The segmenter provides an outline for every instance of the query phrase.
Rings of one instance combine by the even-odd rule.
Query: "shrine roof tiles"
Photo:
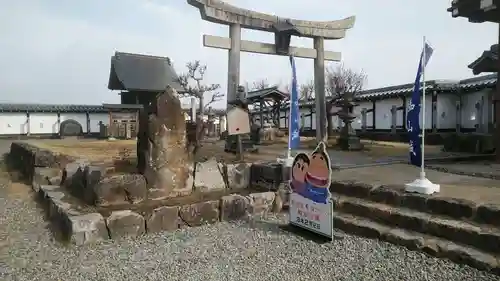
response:
[[[103,106],[99,105],[83,105],[61,104],[0,104],[0,112],[60,112],[64,112],[87,113],[85,112],[94,113],[104,113],[109,112]]]
[[[426,91],[437,90],[438,92],[452,92],[457,90],[458,88],[462,91],[471,91],[494,87],[497,81],[496,74],[490,74],[458,81],[436,80],[426,81]],[[357,101],[388,98],[409,95],[413,92],[413,83],[409,84],[405,84],[362,91],[354,98]],[[314,98],[310,100],[298,102],[300,106],[314,106],[315,104]],[[282,108],[289,108],[289,102],[287,101],[282,106]],[[327,97],[327,102],[332,98]]]
[[[498,68],[497,62],[498,60],[498,44],[495,44],[491,46],[489,50],[484,51],[482,55],[475,60],[475,61],[468,65],[468,68],[472,69],[474,74],[476,75],[485,72],[497,72]]]
[[[490,88],[495,86],[497,81],[497,74],[489,74],[487,75],[483,75],[483,76],[466,79],[460,81],[460,86],[461,90],[477,90],[483,88]]]
[[[270,98],[275,99],[282,100],[286,98],[288,98],[288,94],[284,92],[279,90],[277,86],[272,86],[274,87],[268,87],[268,88],[251,91],[247,93],[246,98],[249,102],[256,102],[262,99]]]
[[[185,91],[179,82],[179,78],[173,67],[172,63],[168,57],[162,57],[136,54],[117,52],[111,59],[111,67],[108,85],[108,89],[113,90],[141,91],[146,92],[160,92],[164,91],[168,84],[179,92]]]

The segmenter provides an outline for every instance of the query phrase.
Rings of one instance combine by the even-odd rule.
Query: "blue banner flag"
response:
[[[288,149],[298,149],[300,145],[299,122],[299,116],[298,89],[296,71],[295,61],[293,56],[289,56],[292,70],[292,84],[290,98],[290,108],[289,131],[289,138]]]
[[[422,151],[420,133],[421,133],[420,124],[421,99],[420,90],[421,78],[427,64],[434,50],[425,42],[424,49],[421,54],[420,60],[416,77],[413,91],[410,102],[408,106],[407,119],[407,130],[409,134],[410,153],[410,160],[411,164],[419,167],[422,166]]]

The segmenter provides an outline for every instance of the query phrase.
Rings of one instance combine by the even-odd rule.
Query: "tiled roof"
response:
[[[101,105],[82,105],[60,104],[0,104],[0,112],[74,112],[83,113],[87,112],[92,113],[104,113],[109,112]]]
[[[179,79],[171,63],[169,58],[165,57],[149,56],[145,55],[117,52],[112,56],[110,73],[108,85],[108,89],[113,90],[141,91],[152,92],[161,92],[165,90],[167,85],[169,85],[181,93],[184,90],[180,84]]]
[[[484,51],[482,55],[475,60],[475,61],[468,65],[468,68],[472,69],[474,74],[476,75],[485,72],[497,72],[498,70],[497,61],[498,63],[498,44],[495,44],[491,46],[489,50]]]
[[[142,105],[113,104],[93,105],[81,105],[59,104],[11,104],[5,103],[0,105],[0,112],[13,112],[46,113],[56,113],[58,112],[63,113],[67,112],[74,113],[107,113],[111,110],[112,111],[123,109],[131,109],[135,110],[139,109],[143,107]],[[224,115],[226,111],[223,109],[212,108],[212,113],[216,115]],[[183,108],[183,111],[188,112],[191,110],[188,108]]]
[[[277,86],[273,86],[268,88],[251,91],[247,93],[246,98],[249,102],[255,102],[261,99],[265,98],[270,97],[282,100],[286,98],[288,98],[288,94],[279,90]]]
[[[492,87],[496,85],[496,74],[490,74],[458,81],[436,80],[426,81],[426,90],[436,90],[439,92],[446,92],[455,91],[458,87],[463,91],[477,90],[483,88]],[[387,98],[405,95],[410,95],[413,91],[413,83],[407,84],[380,88],[367,90],[360,92],[356,99],[358,101],[369,100],[375,98]],[[313,99],[308,101],[303,101],[299,102],[301,107],[308,106],[312,106],[316,103]],[[289,101],[283,103],[282,108],[289,108]],[[327,96],[327,101],[330,99]]]
[[[479,77],[475,77],[467,79],[461,80],[459,85],[460,85],[461,90],[468,91],[472,90],[476,90],[482,88],[494,87],[496,84],[497,78],[497,74],[487,74],[489,75],[484,75]]]

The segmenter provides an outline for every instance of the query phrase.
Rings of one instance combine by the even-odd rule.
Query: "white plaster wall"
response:
[[[107,113],[91,113],[89,114],[90,124],[90,132],[93,133],[99,133],[100,131],[99,123],[101,120],[104,125],[109,125],[109,114]],[[83,123],[82,126],[84,125]]]
[[[376,129],[387,129],[385,130],[391,129],[392,121],[392,115],[391,110],[393,105],[398,107],[402,105],[402,99],[398,98],[389,98],[391,99],[377,100],[376,103],[376,108],[375,112],[376,116]],[[402,123],[402,111],[398,116],[401,120],[396,124]]]
[[[60,121],[61,123],[64,121],[71,119],[76,121],[79,122],[82,127],[82,130],[84,134],[87,132],[87,118],[86,113],[61,113],[60,116]]]
[[[488,102],[487,90],[482,90],[484,91],[473,92],[462,95],[461,100],[462,104],[461,119],[462,117],[461,123],[463,128],[475,128],[476,120],[480,116],[476,116],[476,110],[475,106],[476,102],[481,102],[481,97],[484,97],[484,105],[486,106]],[[483,117],[482,124],[487,125],[488,121],[487,123],[486,109],[483,113]]]
[[[17,135],[26,134],[28,129],[26,113],[12,113],[2,112],[0,115],[0,134],[5,135]]]
[[[58,132],[57,119],[57,113],[30,113],[29,130],[30,134],[53,134]]]
[[[353,128],[358,129],[362,129],[362,113],[363,109],[367,110],[372,109],[373,105],[373,102],[369,101],[361,101],[363,102],[359,102],[357,106],[355,107],[353,111],[357,118],[354,120],[353,124]],[[366,117],[367,117],[366,124],[367,127],[373,126],[373,121],[372,116],[373,116],[372,112],[367,112]]]
[[[373,128],[373,111],[369,112],[367,112],[366,117],[367,118],[366,125],[368,127],[367,130],[369,130]]]
[[[425,114],[423,112],[423,107],[422,98],[421,101],[420,120],[419,119],[420,125],[421,129],[422,127],[422,119],[425,115],[425,122],[426,122],[425,127],[427,129],[431,129],[432,127],[432,96],[429,94],[426,95],[425,104]],[[411,97],[408,97],[406,103],[407,111],[408,109],[408,105],[409,105],[411,101]]]
[[[451,94],[445,93],[447,94],[438,94],[437,97],[437,129],[454,129],[456,125],[456,101],[460,99],[457,95]]]

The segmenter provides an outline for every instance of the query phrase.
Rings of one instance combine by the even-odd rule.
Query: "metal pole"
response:
[[[426,40],[424,35],[423,40],[423,50],[421,63],[422,63],[421,67],[422,75],[422,96],[423,94],[422,101],[422,132],[421,155],[421,169],[420,176],[421,180],[426,178],[424,167],[425,151],[425,132],[426,126],[425,128],[426,121],[425,123],[426,115],[426,104],[425,100],[426,92],[425,72],[426,60]]]

